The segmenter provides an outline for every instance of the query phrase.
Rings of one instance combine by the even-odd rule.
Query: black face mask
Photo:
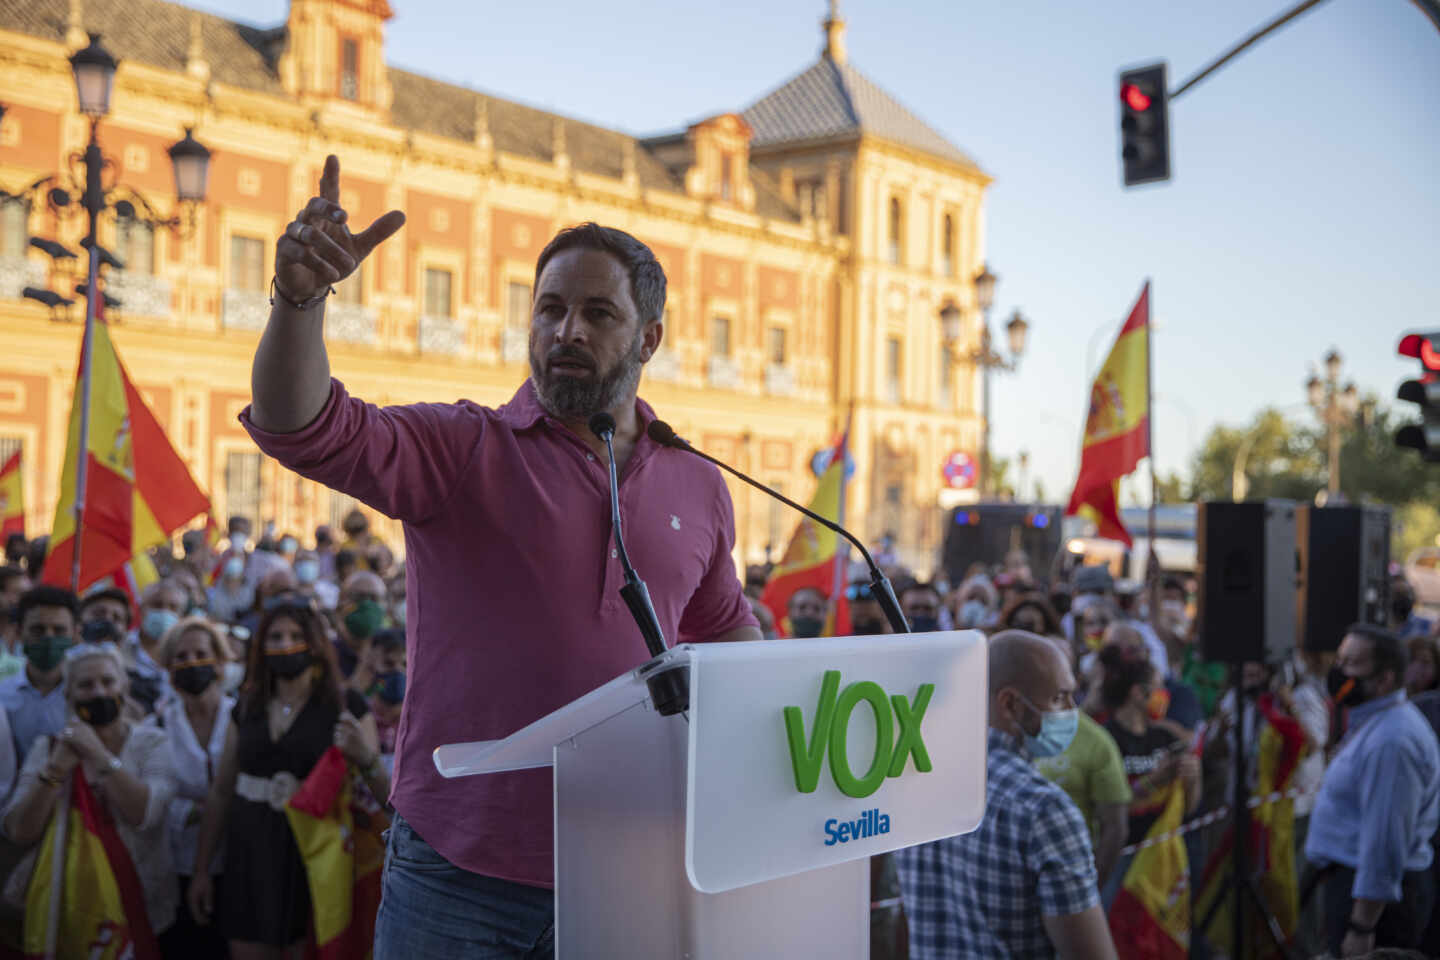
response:
[[[210,687],[217,677],[217,672],[214,664],[192,664],[174,670],[172,674],[172,682],[175,688],[185,693],[198,696]]]
[[[937,631],[941,628],[938,616],[922,615],[917,615],[910,618],[910,627],[912,632],[919,633],[925,633]]]
[[[791,623],[792,637],[797,638],[819,638],[826,624],[823,619],[807,617],[791,617]]]
[[[879,635],[885,633],[886,622],[882,619],[875,619],[873,620],[858,620],[852,621],[852,630],[853,634],[858,636],[873,635]]]
[[[1370,699],[1372,695],[1364,687],[1370,677],[1349,677],[1337,664],[1332,667],[1327,676],[1327,690],[1335,706],[1353,708],[1361,705]]]
[[[121,704],[119,697],[111,696],[99,696],[75,703],[76,715],[83,721],[96,728],[104,727],[115,721],[120,715]]]
[[[266,660],[270,671],[277,676],[283,678],[291,678],[297,676],[311,665],[312,659],[309,649],[293,653],[277,654],[266,654]]]

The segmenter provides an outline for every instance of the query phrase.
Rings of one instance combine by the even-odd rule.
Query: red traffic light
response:
[[[1426,370],[1440,372],[1440,352],[1434,347],[1434,340],[1440,338],[1440,334],[1423,334],[1411,333],[1405,335],[1401,340],[1398,346],[1398,355],[1419,359]]]
[[[1152,102],[1151,97],[1141,90],[1139,86],[1133,83],[1124,83],[1121,88],[1121,99],[1130,109],[1141,112],[1148,110]]]

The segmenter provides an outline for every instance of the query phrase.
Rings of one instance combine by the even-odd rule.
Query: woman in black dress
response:
[[[360,769],[378,765],[379,751],[374,721],[362,696],[345,691],[322,620],[307,599],[296,596],[293,603],[273,605],[261,621],[248,656],[247,680],[231,719],[221,763],[207,801],[188,898],[193,915],[203,923],[214,913],[213,888],[209,881],[209,862],[222,831],[225,838],[224,891],[217,916],[234,960],[286,960],[300,957],[310,925],[311,904],[306,872],[283,807],[332,742],[341,746],[351,764]],[[350,725],[360,735],[341,738],[336,731]]]

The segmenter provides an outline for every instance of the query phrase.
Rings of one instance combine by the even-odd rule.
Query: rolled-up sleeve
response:
[[[342,382],[332,379],[331,396],[314,421],[295,433],[272,433],[259,429],[250,418],[250,406],[241,411],[239,420],[261,450],[298,474],[353,497],[392,518],[419,524],[434,514],[450,496],[483,437],[485,419],[477,408],[469,404],[420,404],[380,407],[349,396]]]
[[[1402,746],[1395,743],[1382,743],[1366,754],[1361,766],[1361,782],[1369,785],[1358,827],[1358,854],[1355,880],[1352,889],[1352,897],[1389,902],[1401,901],[1406,859],[1417,829],[1425,786]]]
[[[735,541],[733,509],[727,490],[717,477],[718,491],[715,496],[715,537],[709,563],[700,583],[686,604],[679,626],[679,643],[704,642],[743,626],[758,626],[737,574],[731,552]]]
[[[1081,815],[1069,798],[1057,791],[1056,795],[1047,797],[1036,806],[1036,813],[1026,849],[1025,868],[1036,876],[1036,895],[1042,916],[1056,917],[1079,914],[1100,902],[1097,876],[1088,829]]]

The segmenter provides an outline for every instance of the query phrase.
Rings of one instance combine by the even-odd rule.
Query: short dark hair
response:
[[[121,589],[114,587],[108,587],[88,593],[78,601],[78,619],[83,619],[84,611],[98,601],[108,600],[120,603],[125,609],[125,620],[127,628],[131,625],[133,617],[132,606],[129,596]]]
[[[1063,629],[1060,617],[1053,606],[1041,592],[1031,591],[1014,596],[1001,613],[999,622],[1004,628],[1016,629],[1013,619],[1018,612],[1028,608],[1036,610],[1042,618],[1044,625],[1044,632],[1049,635],[1063,635]]]
[[[562,230],[548,243],[537,259],[534,280],[534,289],[538,290],[541,276],[548,263],[556,254],[569,249],[589,249],[611,254],[623,265],[630,279],[631,292],[642,326],[662,320],[664,311],[667,282],[664,270],[649,247],[628,233],[591,222],[585,222]]]
[[[16,624],[23,624],[29,612],[35,609],[53,607],[69,610],[73,622],[78,625],[78,602],[75,594],[68,589],[47,584],[33,587],[21,595],[17,608]]]
[[[906,584],[899,593],[898,598],[903,601],[904,597],[910,593],[922,591],[931,593],[935,595],[937,599],[943,599],[939,590],[933,583],[929,582],[916,581]]]
[[[376,632],[371,639],[371,647],[386,653],[397,650],[405,650],[406,639],[404,631],[396,628],[385,628]]]
[[[1145,683],[1151,676],[1153,668],[1143,648],[1137,648],[1111,643],[1103,647],[1099,654],[1099,660],[1104,669],[1101,691],[1101,700],[1106,708],[1113,710],[1123,705],[1128,698],[1130,690],[1136,685]]]
[[[1406,645],[1395,632],[1372,624],[1356,623],[1346,628],[1345,635],[1355,635],[1363,637],[1372,643],[1373,672],[1377,675],[1393,670],[1397,679],[1402,682],[1408,662]]]

